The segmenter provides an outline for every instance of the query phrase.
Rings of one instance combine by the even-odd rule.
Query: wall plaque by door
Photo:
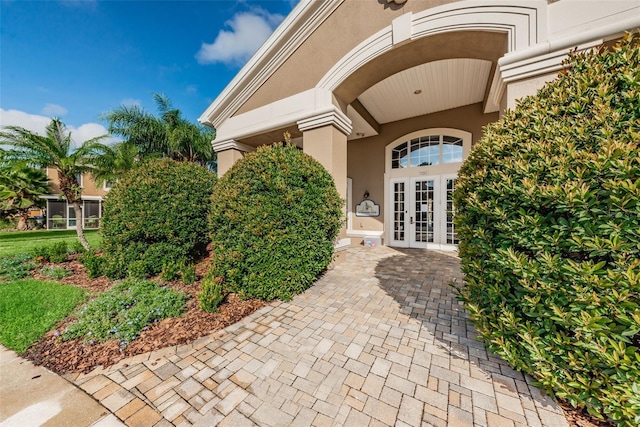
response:
[[[369,199],[365,199],[355,206],[355,212],[357,217],[378,217],[380,214],[380,206],[373,201]]]

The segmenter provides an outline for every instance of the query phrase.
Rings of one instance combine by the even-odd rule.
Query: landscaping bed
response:
[[[98,366],[110,366],[125,358],[170,346],[189,343],[232,324],[247,316],[266,304],[262,301],[254,299],[244,301],[234,294],[228,295],[220,306],[217,313],[204,312],[200,309],[196,295],[200,288],[200,280],[209,268],[208,259],[197,265],[198,280],[189,286],[177,281],[160,283],[176,290],[181,291],[188,295],[186,311],[179,318],[168,318],[150,325],[133,341],[122,350],[117,340],[112,340],[99,344],[86,344],[80,338],[62,342],[59,336],[74,319],[68,318],[46,334],[40,341],[32,345],[22,356],[59,374],[79,371],[88,372]],[[66,269],[72,274],[59,280],[59,282],[80,287],[88,291],[95,296],[109,289],[114,283],[105,277],[89,278],[85,268],[77,259],[79,255],[71,255],[68,261],[55,265]],[[48,279],[35,270],[33,274],[34,278],[41,280]]]

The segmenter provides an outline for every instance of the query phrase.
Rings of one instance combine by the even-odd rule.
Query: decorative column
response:
[[[351,132],[352,128],[351,121],[347,116],[334,106],[326,111],[297,122],[298,127],[303,134],[303,151],[313,157],[324,166],[334,179],[337,190],[340,195],[346,202],[347,190],[347,137]],[[346,221],[339,234],[336,246],[336,263],[345,260],[346,250],[350,244],[350,239],[346,238]],[[346,204],[343,209],[346,220]]]
[[[218,177],[222,177],[235,163],[237,161],[243,157],[245,153],[255,151],[255,147],[244,144],[231,139],[217,142],[214,141],[213,146],[214,151],[217,153],[217,171]]]

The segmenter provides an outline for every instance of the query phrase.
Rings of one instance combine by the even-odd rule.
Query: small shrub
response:
[[[86,251],[86,249],[84,248],[79,240],[76,240],[72,243],[71,248],[71,253],[78,254],[84,254]]]
[[[99,277],[104,274],[106,258],[98,256],[92,251],[86,251],[79,257],[79,261],[84,265],[88,272],[88,277],[93,278]]]
[[[178,279],[181,267],[181,265],[176,263],[168,263],[164,268],[161,276],[163,280],[168,281],[173,281]]]
[[[121,348],[125,347],[138,336],[141,331],[149,324],[169,317],[178,317],[186,309],[186,294],[166,287],[162,287],[148,281],[127,280],[115,286],[88,303],[80,309],[77,321],[68,326],[62,335],[63,340],[68,340],[82,337],[89,344],[103,342],[114,338],[119,341]]]
[[[213,312],[217,312],[219,306],[225,298],[227,293],[225,291],[222,283],[223,279],[210,276],[203,280],[202,285],[202,290],[198,296],[200,308],[204,311]]]
[[[69,253],[68,246],[66,241],[60,241],[50,244],[46,245],[36,246],[32,251],[33,258],[38,260],[47,261],[53,263],[61,263],[66,261]]]
[[[11,281],[23,278],[29,276],[31,271],[35,269],[35,265],[32,261],[32,256],[27,253],[16,255],[0,259],[0,280]]]
[[[40,273],[45,276],[55,280],[58,280],[68,276],[71,274],[67,269],[63,267],[59,267],[45,266],[40,269]]]
[[[191,264],[183,267],[181,271],[181,276],[183,283],[188,285],[193,283],[197,280],[196,271],[195,265]]]
[[[116,280],[125,278],[129,274],[129,270],[124,257],[122,254],[113,254],[107,257],[103,255],[104,261],[103,260],[104,275],[111,279]],[[142,278],[146,276],[143,268],[141,273],[135,272],[136,276],[142,274]]]
[[[130,263],[128,267],[128,271],[129,277],[136,279],[143,279],[147,278],[147,272],[146,265],[144,260],[137,260]]]
[[[213,247],[212,272],[213,277],[224,277],[225,285],[245,298],[254,297],[269,300],[277,298],[286,300],[308,288],[332,260],[335,241],[343,220],[343,201],[339,196],[331,176],[321,164],[292,145],[277,144],[262,147],[238,161],[217,183],[212,199],[211,228]]]
[[[143,261],[145,276],[154,276],[161,273],[164,266],[170,263],[189,263],[203,255],[209,241],[207,217],[211,207],[209,200],[217,177],[205,168],[189,162],[178,162],[165,159],[144,163],[125,175],[113,186],[105,200],[102,222],[102,248],[110,264],[106,274],[113,278],[125,276],[135,261]]]
[[[532,375],[548,392],[593,415],[625,426],[640,426],[640,102],[640,48],[637,38],[629,36],[624,42],[610,49],[572,55],[567,71],[540,90],[537,96],[526,98],[494,124],[490,124],[462,168],[454,196],[457,209],[456,226],[461,241],[459,251],[466,280],[459,293],[479,333],[490,348],[516,368]]]

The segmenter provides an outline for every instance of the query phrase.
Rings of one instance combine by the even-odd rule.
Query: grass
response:
[[[0,343],[19,353],[23,352],[59,321],[67,317],[78,304],[86,299],[87,292],[79,288],[52,282],[44,282],[33,280],[19,280],[7,283],[0,283]]]
[[[76,230],[36,230],[34,231],[10,232],[0,232],[0,258],[21,253],[30,252],[33,248],[44,245],[62,241],[66,241],[70,246],[77,241]],[[85,230],[85,235],[92,248],[99,248],[102,240],[98,230]]]

